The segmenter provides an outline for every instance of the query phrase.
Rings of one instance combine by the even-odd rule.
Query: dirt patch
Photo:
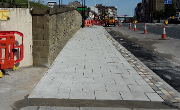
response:
[[[19,68],[18,70],[14,71],[7,71],[9,75],[4,75],[0,80],[0,87],[1,91],[0,92],[1,93],[0,96],[1,101],[0,103],[0,107],[5,109],[7,110],[11,110],[13,107],[13,103],[19,100],[24,99],[24,96],[31,93],[31,92],[42,77],[47,69],[48,68],[38,67],[29,67],[25,68]]]

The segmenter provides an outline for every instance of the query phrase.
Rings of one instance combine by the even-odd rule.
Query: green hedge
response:
[[[0,2],[7,3],[9,4],[9,8],[13,7],[13,8],[17,7],[18,8],[27,8],[27,4],[19,4],[22,3],[27,3],[27,0],[12,0],[12,2],[11,4],[11,0],[0,0]],[[41,0],[38,1],[29,1],[30,7],[31,8],[44,8],[49,9],[49,7],[43,3],[45,2]]]

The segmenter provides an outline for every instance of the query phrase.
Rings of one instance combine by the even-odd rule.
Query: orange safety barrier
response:
[[[93,20],[91,20],[92,25],[96,24],[95,23],[95,21]]]
[[[1,48],[0,53],[0,69],[9,69],[13,67],[14,65],[15,64],[23,60],[23,34],[21,32],[15,31],[0,31],[0,50]],[[22,38],[22,44],[18,46],[15,46],[15,38],[14,34],[17,34],[21,36]],[[21,58],[14,60],[14,52],[18,52],[20,53],[20,57]],[[2,58],[2,52],[3,48],[5,52],[5,58]]]
[[[102,25],[103,23],[103,21],[96,21],[96,25]]]
[[[92,26],[91,20],[85,20],[85,26],[90,26],[88,27]]]
[[[0,69],[8,69],[13,68],[14,64],[14,57],[12,58],[13,57],[9,57],[9,53],[12,54],[13,52],[13,50],[9,50],[9,48],[14,48],[15,46],[15,36],[13,34],[10,34],[6,35],[0,35],[0,40],[1,38],[0,43],[0,50],[1,48],[0,53]],[[5,55],[2,59],[2,53],[3,49],[5,53]]]

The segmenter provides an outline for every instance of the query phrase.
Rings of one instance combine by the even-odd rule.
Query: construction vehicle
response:
[[[176,12],[176,15],[171,17],[167,18],[164,22],[166,25],[171,23],[174,24],[179,24],[180,22],[180,12]]]
[[[105,11],[105,9],[102,9],[102,12],[100,16],[100,20],[104,22],[103,23],[105,24],[105,26],[115,25],[114,26],[116,25],[115,18],[111,9],[108,9],[108,11]]]
[[[166,26],[167,25],[170,23],[175,23],[175,16],[171,16],[173,17],[170,17],[166,19],[165,20],[164,22]]]
[[[116,26],[115,17],[113,16],[110,16],[106,17],[106,19],[105,26],[109,26],[112,25]]]

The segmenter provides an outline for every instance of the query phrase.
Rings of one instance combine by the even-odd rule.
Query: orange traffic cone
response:
[[[135,22],[134,25],[134,31],[137,31],[136,24]]]
[[[144,34],[147,34],[146,22],[145,24],[144,22]]]
[[[131,27],[131,23],[130,21],[129,28],[129,29],[133,29]]]
[[[164,40],[168,39],[166,37],[165,26],[163,24],[163,28],[162,39]]]

